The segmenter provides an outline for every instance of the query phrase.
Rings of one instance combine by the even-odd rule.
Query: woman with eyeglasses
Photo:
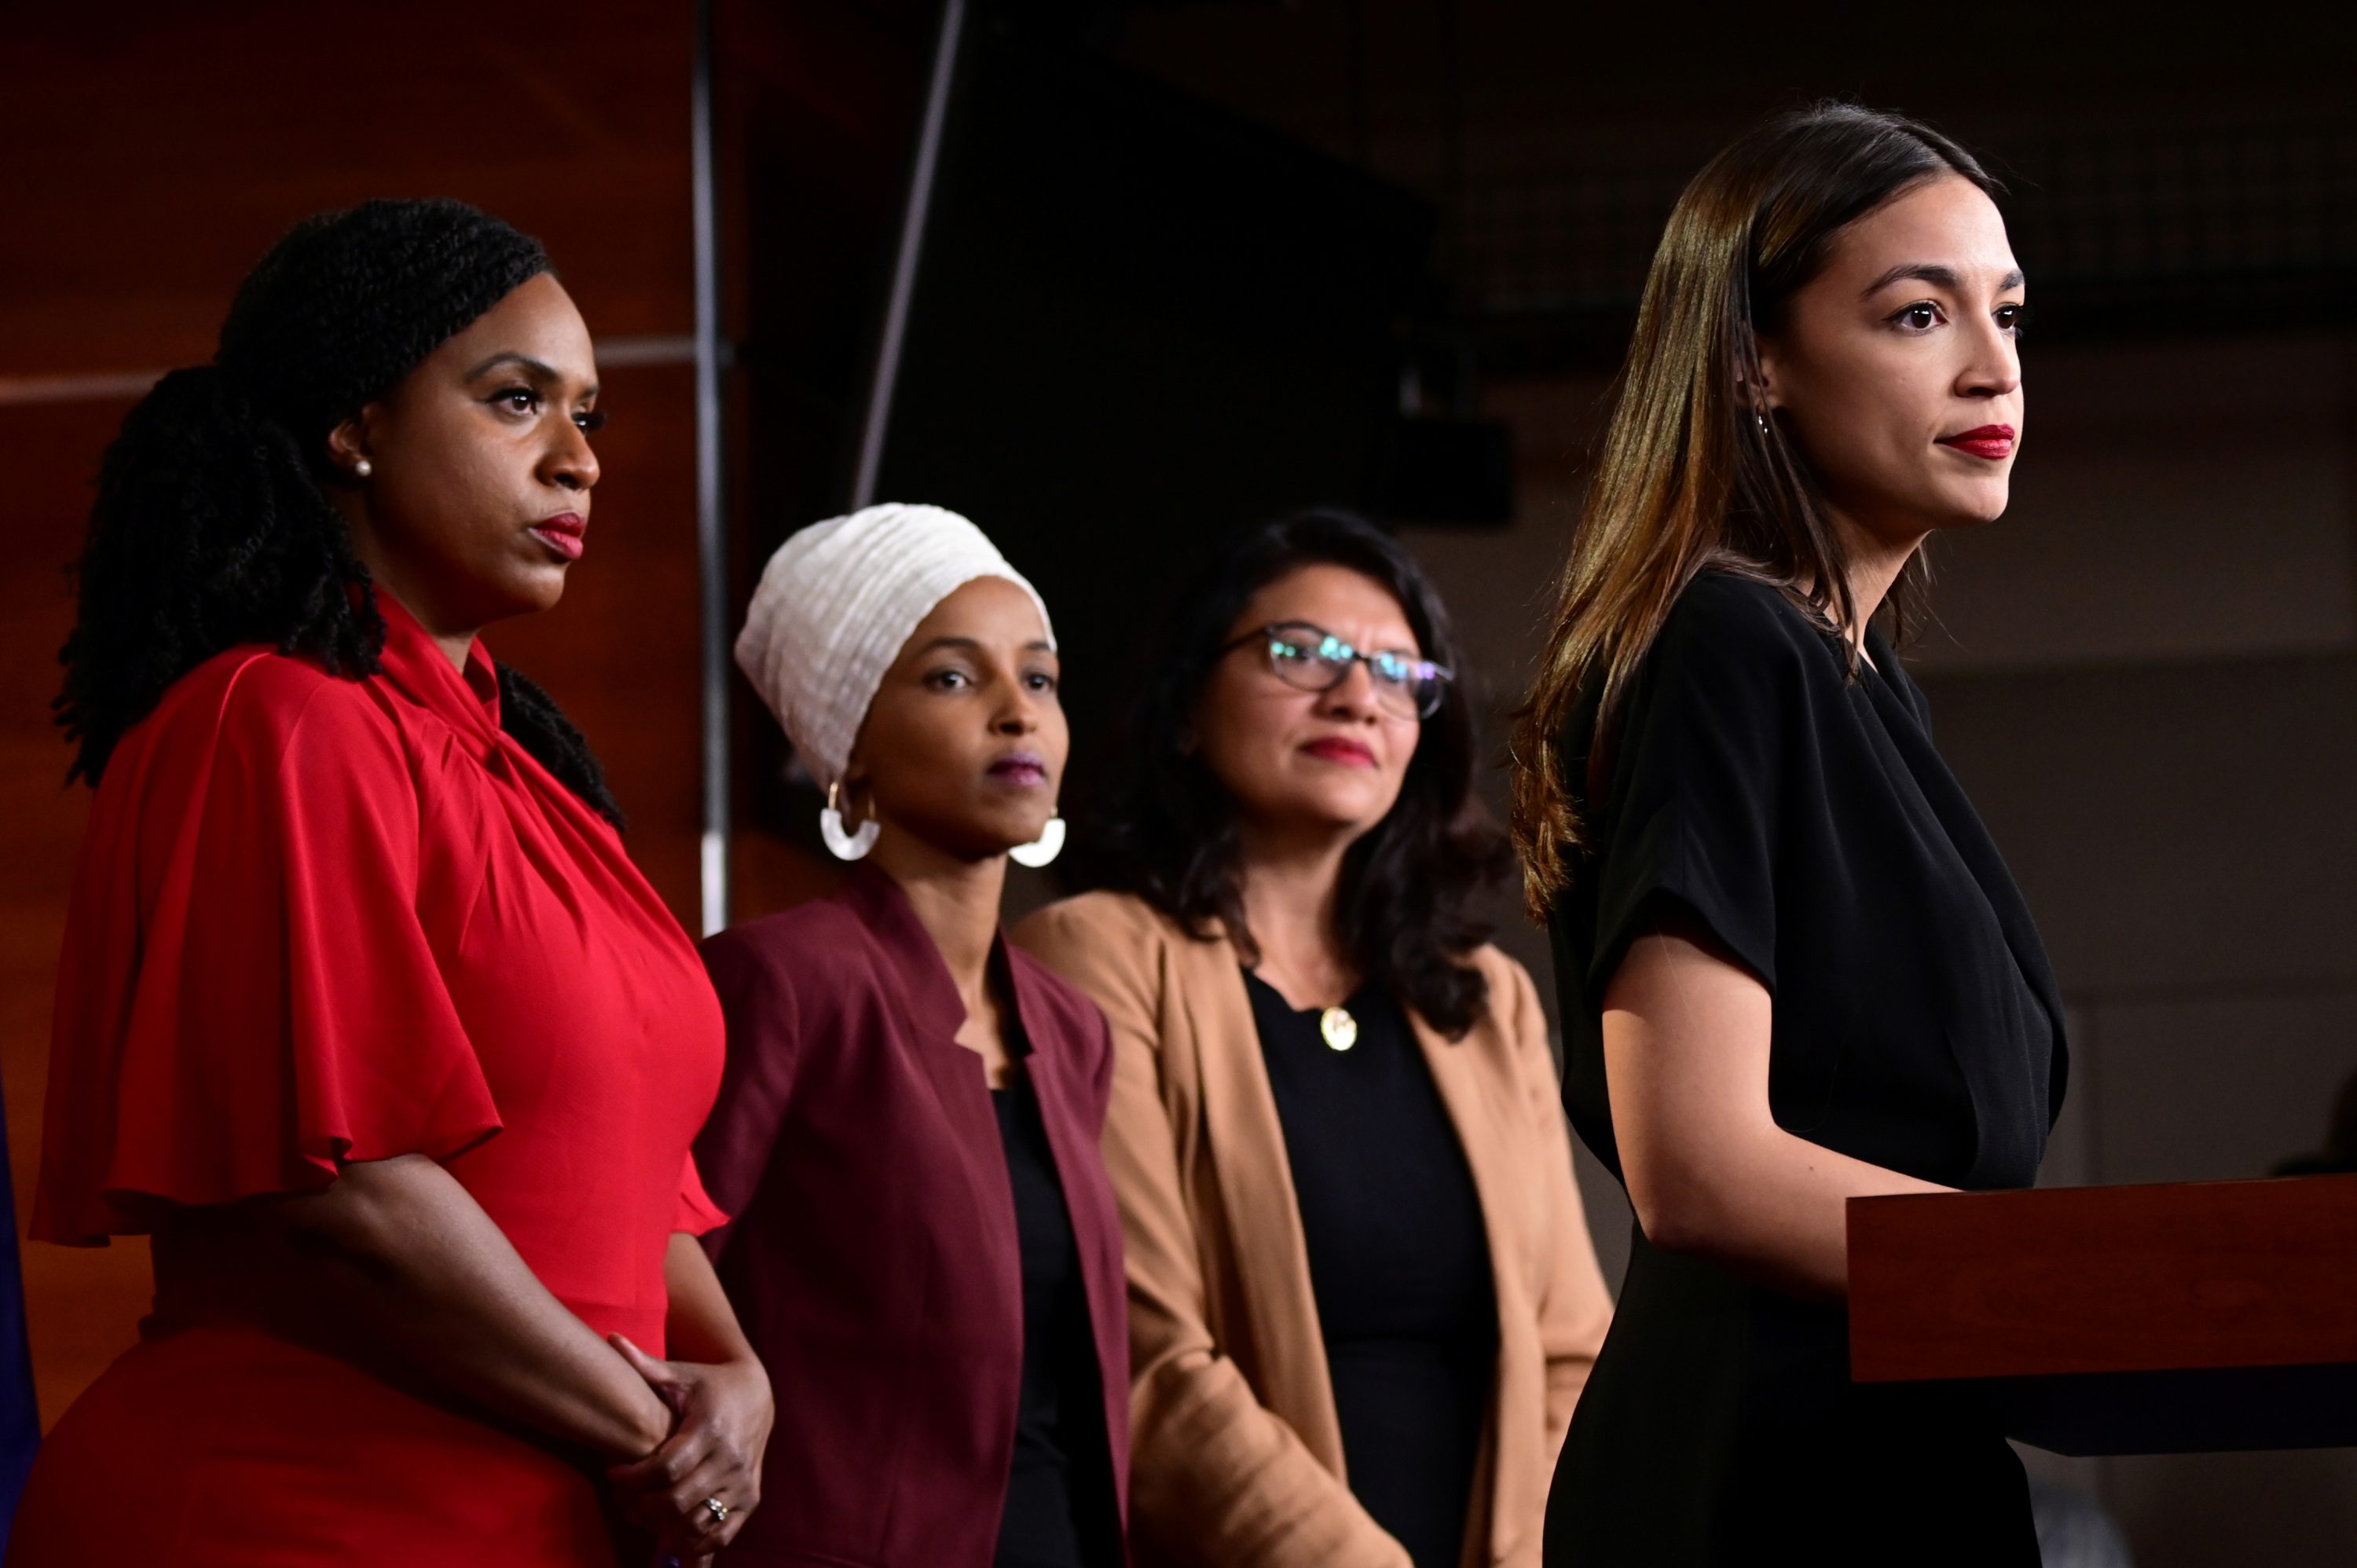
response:
[[[1476,735],[1444,608],[1416,563],[1384,533],[1348,515],[1314,511],[1244,536],[1185,599],[1105,822],[1088,839],[1101,888],[1035,914],[1016,937],[1093,997],[1112,1022],[1116,1062],[1105,1149],[1124,1225],[1130,1297],[1133,1550],[1142,1563],[1395,1568],[1537,1563],[1548,1476],[1610,1312],[1577,1194],[1545,1027],[1529,974],[1487,942],[1471,904],[1504,866],[1502,838],[1471,798]]]

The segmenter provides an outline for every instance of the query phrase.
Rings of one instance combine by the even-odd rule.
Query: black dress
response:
[[[1469,1162],[1404,1008],[1386,990],[1368,986],[1346,1002],[1359,1030],[1349,1051],[1332,1050],[1319,1034],[1320,1010],[1296,1011],[1268,983],[1247,972],[1246,982],[1296,1191],[1351,1489],[1374,1520],[1406,1550],[1416,1568],[1457,1568],[1462,1559],[1471,1491],[1494,1380],[1499,1326],[1486,1230]]]
[[[2031,1185],[2063,1090],[2066,1058],[2057,991],[2029,912],[1985,829],[1932,743],[1927,703],[1877,633],[1867,643],[1875,668],[1848,682],[1839,646],[1773,588],[1726,573],[1705,573],[1683,594],[1641,671],[1609,750],[1609,796],[1580,806],[1590,846],[1550,918],[1566,1047],[1566,1100],[1579,1136],[1619,1175],[1602,1052],[1599,999],[1632,938],[1664,922],[1700,921],[1773,995],[1769,1100],[1779,1126],[1829,1149],[1920,1178],[1972,1190]],[[1705,1261],[1655,1251],[1638,1233],[1612,1328],[1578,1404],[1550,1496],[1545,1553],[1551,1568],[1762,1563],[2037,1564],[2023,1471],[1990,1414],[1969,1394],[1851,1384],[1845,1312],[1749,1283]],[[1566,746],[1575,789],[1585,784],[1594,693]]]
[[[1006,1088],[993,1090],[1017,1216],[1023,1283],[1024,1347],[1015,1448],[993,1568],[1114,1568],[1124,1561],[1103,1419],[1100,1377],[1075,1238],[1042,1117],[1025,1069]]]

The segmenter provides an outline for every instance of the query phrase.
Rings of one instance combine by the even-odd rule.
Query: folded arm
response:
[[[318,1193],[181,1211],[156,1232],[159,1291],[166,1277],[253,1282],[253,1316],[298,1333],[389,1356],[425,1379],[552,1437],[619,1460],[640,1457],[662,1444],[673,1422],[662,1400],[619,1353],[547,1290],[468,1192],[443,1166],[421,1154],[344,1165],[335,1181]]]

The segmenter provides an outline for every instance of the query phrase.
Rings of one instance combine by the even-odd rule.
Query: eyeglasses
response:
[[[1454,672],[1439,665],[1396,651],[1361,652],[1339,638],[1310,623],[1292,622],[1265,625],[1224,646],[1222,655],[1257,643],[1271,671],[1287,685],[1305,691],[1323,693],[1335,689],[1348,678],[1353,662],[1365,664],[1377,704],[1397,718],[1430,718],[1440,706]]]

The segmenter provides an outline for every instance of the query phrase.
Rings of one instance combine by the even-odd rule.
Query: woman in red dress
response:
[[[131,413],[102,470],[60,712],[96,793],[61,961],[35,1237],[74,1245],[152,1233],[157,1293],[141,1339],[64,1415],[32,1472],[7,1561],[13,1565],[612,1564],[652,1551],[705,1562],[753,1508],[771,1407],[767,1380],[694,1237],[719,1222],[688,1152],[720,1079],[723,1023],[694,948],[624,853],[597,765],[547,698],[484,651],[480,627],[555,604],[582,546],[598,465],[587,437],[599,422],[590,338],[536,242],[457,202],[375,202],[298,226],[256,268],[231,307],[214,364],[169,375]]]

